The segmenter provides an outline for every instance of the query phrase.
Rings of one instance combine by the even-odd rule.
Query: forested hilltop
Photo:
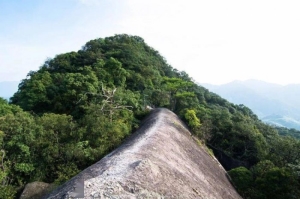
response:
[[[27,182],[38,181],[60,184],[67,180],[88,166],[96,162],[115,148],[139,126],[139,122],[147,113],[145,106],[169,108],[181,117],[189,127],[192,133],[213,149],[216,155],[227,170],[241,195],[245,198],[300,198],[300,177],[300,144],[299,140],[289,137],[279,136],[277,130],[272,127],[261,122],[250,109],[242,105],[235,105],[193,82],[186,72],[180,72],[170,66],[162,56],[155,50],[147,45],[142,38],[135,36],[121,35],[93,40],[87,43],[77,52],[72,52],[58,55],[54,58],[46,61],[38,71],[31,71],[19,86],[19,90],[15,93],[10,102],[0,99],[0,141],[1,145],[0,198],[13,198]]]

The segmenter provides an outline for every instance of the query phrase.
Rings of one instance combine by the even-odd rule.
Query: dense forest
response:
[[[300,139],[300,131],[296,129],[292,128],[290,129],[283,127],[274,126],[274,128],[276,128],[279,134],[280,135],[285,136],[289,136],[294,137],[298,139]]]
[[[275,199],[290,198],[300,198],[300,141],[294,137],[278,135],[278,130],[271,126],[262,123],[250,109],[242,105],[235,105],[199,86],[185,73],[172,68],[158,52],[146,44],[142,38],[123,34],[89,41],[77,52],[71,52],[59,55],[46,61],[37,71],[30,71],[25,79],[20,83],[19,88],[9,102],[0,98],[0,158],[0,198],[15,198],[17,193],[21,191],[25,184],[35,181],[41,181],[49,183],[61,184],[88,166],[96,162],[118,146],[138,127],[140,122],[148,112],[144,106],[159,107],[166,107],[178,114],[188,126],[193,134],[213,149],[214,153],[227,157],[226,161],[220,160],[229,173],[234,184],[241,195],[245,198]]]

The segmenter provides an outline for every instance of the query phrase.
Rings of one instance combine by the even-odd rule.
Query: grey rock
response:
[[[228,199],[241,198],[229,181],[226,176],[226,172],[216,159],[208,154],[205,148],[198,145],[185,126],[179,118],[173,113],[166,109],[153,109],[150,114],[143,122],[138,130],[123,144],[118,148],[93,165],[89,167],[55,190],[50,194],[43,197],[49,199],[56,199],[69,198],[76,191],[74,187],[83,181],[84,191],[84,195],[86,199],[97,198],[167,198],[193,198],[191,199],[199,198],[206,199],[221,198]]]
[[[54,186],[50,184],[42,182],[31,182],[33,183],[28,183],[25,187],[19,199],[39,199],[44,195],[46,194],[53,189]]]

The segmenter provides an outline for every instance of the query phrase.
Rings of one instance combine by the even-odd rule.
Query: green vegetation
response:
[[[279,134],[283,136],[289,136],[294,137],[298,139],[300,139],[300,131],[292,128],[293,129],[289,129],[284,127],[280,127],[274,126],[274,128],[276,128]]]
[[[300,198],[299,189],[299,175],[300,141],[293,138],[279,136],[277,130],[270,126],[262,123],[250,109],[242,105],[234,105],[193,82],[185,72],[180,72],[172,68],[159,53],[147,45],[139,36],[117,35],[112,37],[96,39],[88,42],[77,52],[72,52],[58,55],[54,58],[46,61],[38,71],[31,71],[21,83],[18,90],[11,99],[10,105],[6,100],[0,99],[0,145],[1,149],[0,174],[0,198],[13,198],[16,192],[28,182],[41,181],[60,184],[70,178],[83,169],[94,163],[121,144],[124,139],[138,126],[140,121],[146,114],[145,105],[169,108],[179,115],[187,124],[194,135],[230,158],[230,160],[240,163],[229,167],[231,177],[237,188],[245,198]],[[244,165],[248,168],[239,168]]]

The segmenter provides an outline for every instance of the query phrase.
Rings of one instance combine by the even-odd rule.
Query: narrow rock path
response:
[[[226,177],[226,172],[215,159],[208,154],[205,149],[196,143],[185,126],[175,114],[166,109],[154,109],[142,123],[140,128],[123,144],[118,148],[93,165],[86,169],[44,198],[58,199],[65,198],[76,195],[80,187],[84,187],[84,198],[88,199],[93,198],[180,198],[189,198],[193,199],[198,198],[206,199],[221,198],[228,199],[241,198]]]

